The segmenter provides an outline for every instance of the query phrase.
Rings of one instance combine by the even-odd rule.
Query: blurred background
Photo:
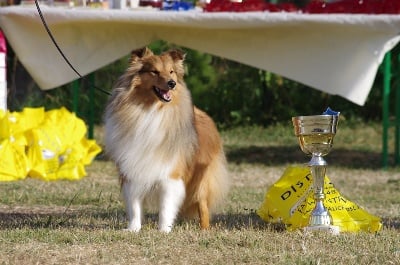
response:
[[[279,75],[225,59],[182,47],[178,47],[186,52],[186,73],[185,80],[192,93],[194,103],[211,115],[221,129],[247,125],[254,125],[267,126],[282,122],[290,121],[291,117],[297,115],[308,115],[321,113],[328,106],[335,110],[339,110],[346,119],[367,122],[378,122],[382,120],[383,71],[379,70],[365,106],[359,106],[341,97],[327,94]],[[93,87],[110,91],[114,83],[127,67],[129,55],[114,62],[90,74],[90,78],[85,78],[73,83],[54,89],[46,91],[40,90],[20,62],[10,46],[7,46],[7,78],[8,94],[7,103],[10,111],[19,111],[26,107],[34,107],[43,106],[48,110],[63,106],[70,110],[77,109],[78,116],[87,121],[88,112],[95,110],[94,119],[95,124],[101,124],[103,113],[108,95]],[[148,46],[158,53],[177,46],[161,41],[157,41]],[[399,71],[399,46],[392,51],[392,70],[394,77]],[[270,1],[276,4],[283,3],[290,3],[300,7],[305,5],[310,1],[304,0],[294,0],[292,1]],[[400,78],[392,78],[392,87],[398,87],[397,82]],[[393,113],[395,102],[390,102],[391,113]],[[2,5],[19,4],[16,2],[3,2]]]

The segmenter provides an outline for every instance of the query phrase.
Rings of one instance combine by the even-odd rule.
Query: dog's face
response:
[[[168,103],[174,100],[176,90],[179,89],[180,84],[183,80],[184,70],[183,65],[184,55],[181,51],[173,50],[167,52],[160,55],[154,55],[152,51],[147,48],[143,48],[132,52],[130,64],[130,69],[136,72],[133,78],[131,86],[134,92],[132,96],[137,100],[151,104],[157,102]]]

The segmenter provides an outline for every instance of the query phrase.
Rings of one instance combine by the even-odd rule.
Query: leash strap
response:
[[[74,67],[67,58],[59,46],[49,28],[45,20],[39,5],[38,0],[35,0],[35,4],[39,15],[44,26],[50,38],[57,49],[65,61],[69,66],[79,77],[80,78],[84,78]],[[95,86],[95,88],[108,95],[112,95],[111,94],[110,92],[103,89]]]

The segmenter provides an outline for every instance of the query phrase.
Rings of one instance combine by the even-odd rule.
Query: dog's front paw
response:
[[[172,229],[172,225],[159,225],[159,231],[166,233],[170,233]]]
[[[138,232],[141,230],[141,225],[130,224],[129,226],[128,224],[128,228],[124,229],[124,231],[135,232],[137,233]]]

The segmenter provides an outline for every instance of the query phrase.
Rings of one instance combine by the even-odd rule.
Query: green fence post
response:
[[[88,132],[88,137],[89,139],[93,139],[94,137],[94,121],[95,103],[95,99],[94,101],[95,95],[95,75],[93,72],[89,77],[90,84],[89,96],[89,106],[88,121],[89,125]]]
[[[390,92],[391,70],[391,53],[389,52],[385,55],[384,62],[384,82],[383,87],[382,108],[382,123],[383,127],[382,138],[382,163],[384,168],[388,168],[388,128],[390,124],[389,123],[389,100]]]
[[[79,79],[72,81],[73,95],[72,109],[76,116],[78,116],[79,102],[79,97],[80,83],[80,79]]]

